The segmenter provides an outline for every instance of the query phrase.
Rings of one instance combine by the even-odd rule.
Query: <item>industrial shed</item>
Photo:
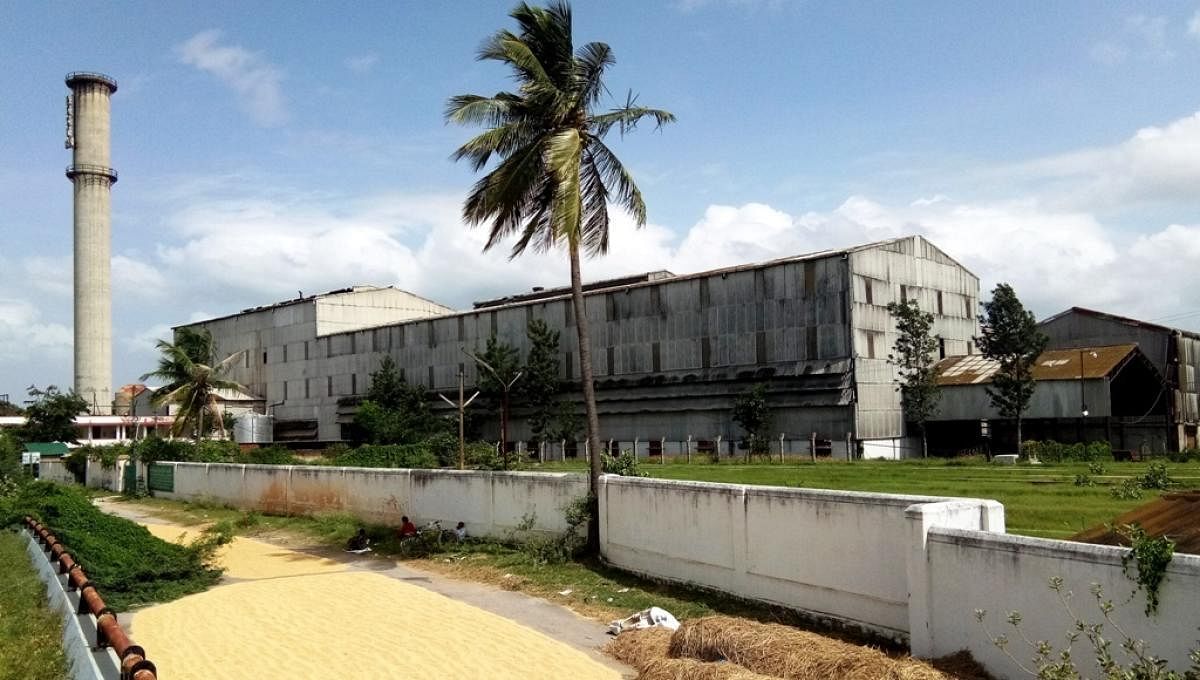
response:
[[[943,354],[970,354],[977,331],[978,278],[938,248],[917,235],[879,242],[684,275],[659,271],[585,285],[602,439],[644,455],[683,453],[685,444],[698,453],[719,446],[725,455],[737,451],[732,444],[744,435],[730,417],[734,399],[757,383],[766,383],[776,431],[788,452],[801,453],[814,435],[836,456],[852,448],[868,456],[895,456],[905,449],[905,424],[887,355],[897,336],[887,303],[912,298],[933,315]],[[561,398],[579,405],[579,364],[573,308],[566,288],[540,289],[477,303],[471,310],[454,311],[400,290],[361,287],[288,301],[190,325],[209,329],[222,353],[245,351],[245,361],[230,375],[271,405],[277,428],[325,442],[347,438],[357,404],[383,356],[391,356],[407,380],[434,392],[456,392],[460,369],[469,387],[477,380],[475,364],[464,351],[479,352],[492,335],[526,355],[528,322],[539,318],[560,334]],[[518,406],[510,430],[515,444],[532,436]],[[484,404],[480,437],[495,438],[499,427]],[[566,442],[565,450],[580,451],[576,442]],[[386,302],[390,308],[375,313],[374,306]]]
[[[1197,447],[1197,432],[1200,422],[1200,333],[1179,329],[1108,313],[1077,307],[1072,308],[1039,322],[1039,329],[1050,338],[1049,348],[1063,349],[1134,342],[1167,382],[1166,410],[1151,417],[1145,423],[1158,425],[1169,451]]]
[[[1036,388],[1022,422],[1023,439],[1068,442],[1108,441],[1117,450],[1161,451],[1167,440],[1161,423],[1167,407],[1168,385],[1149,359],[1134,343],[1082,348],[1047,350],[1039,356],[1032,370]],[[929,423],[930,449],[945,453],[988,448],[998,452],[1016,450],[1015,420],[1002,419],[986,393],[999,364],[980,355],[947,357],[936,366],[941,393],[939,413]]]

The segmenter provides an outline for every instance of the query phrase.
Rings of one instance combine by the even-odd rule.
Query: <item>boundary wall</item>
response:
[[[1097,583],[1114,606],[1113,619],[1128,635],[1149,642],[1149,653],[1169,660],[1170,667],[1181,672],[1189,667],[1188,654],[1200,637],[1200,555],[1176,554],[1168,566],[1156,615],[1144,615],[1145,594],[1134,593],[1135,583],[1123,573],[1121,557],[1130,551],[1124,548],[934,527],[928,531],[919,583],[914,584],[914,600],[920,599],[925,626],[913,629],[911,640],[913,654],[931,658],[966,649],[995,676],[1002,678],[1029,677],[1003,652],[993,645],[974,615],[976,609],[987,610],[986,622],[992,635],[1007,634],[1010,652],[1024,665],[1034,654],[1006,621],[1009,611],[1021,612],[1021,628],[1030,640],[1047,640],[1061,650],[1066,634],[1073,630],[1074,619],[1047,583],[1054,576],[1064,579],[1063,592],[1071,591],[1070,606],[1077,616],[1091,623],[1103,623],[1103,615],[1090,590]],[[1081,669],[1095,667],[1090,644],[1083,638],[1075,644],[1073,656]],[[1120,634],[1112,624],[1105,624],[1103,635],[1112,642],[1112,655],[1118,662],[1125,661]]]
[[[1061,641],[1071,628],[1071,619],[1047,585],[1050,578],[1060,576],[1075,594],[1071,604],[1084,619],[1097,620],[1100,614],[1087,589],[1098,582],[1117,606],[1116,619],[1129,633],[1152,643],[1151,651],[1181,671],[1188,667],[1187,652],[1200,634],[1200,556],[1176,555],[1169,568],[1158,615],[1143,616],[1144,595],[1131,596],[1133,582],[1122,573],[1121,559],[1128,549],[1006,535],[1003,507],[996,501],[664,480],[606,475],[601,480],[599,503],[602,554],[612,566],[656,579],[693,585],[800,611],[818,622],[909,643],[914,655],[929,658],[967,649],[997,678],[1026,677],[1014,663],[993,646],[974,610],[988,609],[991,634],[1011,633],[1004,617],[1013,609],[1021,612],[1029,638]],[[174,492],[154,495],[182,500],[217,502],[247,510],[291,514],[347,512],[367,522],[393,525],[406,513],[418,524],[440,519],[447,528],[462,520],[472,535],[502,537],[533,516],[535,531],[556,532],[566,528],[562,509],[587,492],[587,478],[579,474],[184,463],[159,463],[174,467]],[[1009,650],[1024,663],[1032,655],[1015,641]],[[1090,668],[1085,644],[1076,644],[1076,658]]]
[[[470,535],[499,537],[515,530],[530,516],[535,531],[556,532],[567,529],[563,511],[571,501],[587,494],[587,479],[577,474],[336,467],[185,463],[157,463],[174,467],[174,492],[154,491],[155,496],[180,500],[218,502],[241,509],[280,514],[309,515],[324,512],[347,512],[366,522],[399,526],[401,517],[407,515],[418,525],[439,519],[447,530],[463,520]]]
[[[742,597],[807,611],[835,625],[847,626],[899,641],[904,640],[910,627],[907,562],[910,552],[906,510],[913,505],[943,507],[937,520],[945,525],[1003,532],[1003,507],[995,501],[962,499],[948,503],[941,498],[604,476],[601,489],[601,543],[605,559],[622,569],[662,579],[700,585]]]

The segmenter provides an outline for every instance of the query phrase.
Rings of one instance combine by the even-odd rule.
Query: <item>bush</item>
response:
[[[497,452],[497,446],[484,442],[466,444],[465,457],[465,463],[468,468],[479,470],[504,470],[504,465],[503,457]],[[453,464],[457,466],[457,461]]]
[[[131,457],[147,464],[163,461],[183,461],[190,460],[193,443],[182,440],[169,440],[156,437],[151,437],[134,442],[131,446],[130,451]]]
[[[303,463],[297,459],[289,449],[279,446],[267,446],[269,447],[256,448],[251,450],[240,458],[240,462],[252,464],[275,465],[294,465]]]
[[[439,462],[429,446],[421,444],[387,445],[365,445],[337,458],[335,464],[341,466],[387,468],[426,468],[431,469],[440,467]]]
[[[1169,461],[1176,463],[1183,463],[1200,462],[1200,448],[1189,448],[1174,452],[1167,452],[1166,455]]]
[[[1142,488],[1136,479],[1128,478],[1122,480],[1121,484],[1110,488],[1110,495],[1114,498],[1120,500],[1134,500],[1142,498]]]
[[[203,590],[216,583],[222,571],[212,563],[216,548],[232,539],[229,534],[208,531],[190,546],[169,543],[155,537],[145,528],[131,521],[101,512],[81,491],[45,482],[36,482],[26,486],[0,519],[0,526],[18,522],[23,515],[32,515],[48,526],[96,583],[107,604],[118,612],[139,604],[165,601]]]
[[[198,445],[193,445],[188,452],[191,456],[186,460],[190,462],[218,463],[236,461],[240,455],[240,448],[236,442],[229,440],[206,440],[199,441]]]
[[[649,474],[641,470],[639,461],[634,452],[626,451],[616,456],[610,456],[604,453],[602,457],[603,473],[635,477],[645,477]]]
[[[563,564],[578,556],[586,545],[586,533],[580,529],[586,526],[591,516],[588,498],[584,496],[575,499],[562,509],[568,528],[558,535],[548,536],[540,535],[526,536],[524,541],[520,543],[520,551],[531,557],[536,564]],[[526,533],[534,526],[535,516],[531,514],[525,516],[517,529],[517,533]],[[514,535],[513,539],[519,538]]]
[[[97,446],[87,445],[75,449],[81,456],[92,461],[99,462],[103,469],[110,470],[115,468],[120,457],[129,455],[129,449],[128,445],[120,444]]]
[[[1054,463],[1074,461],[1092,461],[1111,460],[1112,456],[1111,446],[1108,442],[1098,441],[1086,443],[1065,444],[1051,440],[1038,441],[1034,439],[1023,442],[1021,455],[1048,463]]]
[[[1156,462],[1149,465],[1146,472],[1136,478],[1137,483],[1142,489],[1153,490],[1165,490],[1176,484],[1176,481],[1170,477],[1166,464],[1161,462]]]

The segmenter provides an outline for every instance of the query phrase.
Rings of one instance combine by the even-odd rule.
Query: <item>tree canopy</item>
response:
[[[27,390],[32,402],[24,411],[28,422],[18,430],[18,438],[25,442],[64,442],[73,443],[77,441],[77,431],[75,425],[75,417],[89,412],[87,401],[71,390],[62,393],[54,384],[42,390],[33,385]]]
[[[1025,309],[1010,285],[1002,283],[993,288],[991,301],[983,303],[984,313],[979,320],[983,334],[976,339],[982,355],[998,363],[999,367],[987,389],[992,404],[1004,418],[1016,419],[1018,453],[1021,446],[1021,423],[1023,414],[1027,409],[1035,388],[1031,370],[1036,360],[1045,348],[1048,338],[1038,330],[1034,315]]]
[[[909,421],[917,423],[921,431],[923,455],[928,456],[926,422],[939,411],[940,391],[935,370],[937,358],[938,340],[932,333],[934,317],[932,313],[921,311],[916,300],[907,300],[902,302],[892,302],[886,307],[896,323],[898,335],[888,359],[897,369],[897,380],[905,415]]]

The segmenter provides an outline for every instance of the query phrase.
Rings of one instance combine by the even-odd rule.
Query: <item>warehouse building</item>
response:
[[[1136,344],[1165,381],[1161,406],[1156,413],[1147,414],[1141,424],[1154,426],[1161,436],[1155,446],[1175,451],[1197,446],[1197,430],[1200,425],[1200,386],[1197,382],[1197,375],[1200,371],[1200,334],[1116,315],[1078,307],[1074,307],[1039,322],[1039,329],[1050,338],[1049,347],[1055,349],[1088,348],[1095,346],[1125,343]]]
[[[717,448],[728,454],[742,434],[729,413],[734,399],[757,383],[765,383],[779,441],[773,449],[800,452],[815,435],[836,455],[899,456],[906,450],[905,426],[888,355],[896,336],[886,304],[912,298],[934,315],[941,355],[973,354],[979,291],[978,278],[922,237],[909,237],[687,275],[658,272],[588,284],[586,294],[602,438],[645,455]],[[479,352],[492,335],[526,353],[528,322],[540,318],[560,334],[562,398],[578,400],[579,365],[572,306],[567,288],[547,289],[478,303],[469,311],[456,311],[394,288],[357,287],[252,309],[188,326],[208,328],[222,353],[246,352],[231,377],[265,399],[279,439],[319,442],[341,441],[349,433],[355,405],[383,357],[391,355],[407,380],[435,392],[456,393],[460,370],[470,386],[476,380],[475,365],[465,351]],[[511,430],[514,442],[531,436],[517,409]],[[495,437],[496,423],[484,423],[484,436]]]
[[[1045,350],[1030,369],[1036,386],[1022,419],[1024,440],[1051,440],[1066,443],[1108,441],[1115,450],[1155,454],[1164,450],[1167,440],[1163,425],[1166,405],[1167,384],[1150,359],[1134,344]],[[948,455],[971,451],[1011,452],[1016,450],[1015,422],[1001,417],[987,393],[999,364],[980,355],[948,357],[937,364],[940,398],[939,409],[928,425],[931,452]]]

